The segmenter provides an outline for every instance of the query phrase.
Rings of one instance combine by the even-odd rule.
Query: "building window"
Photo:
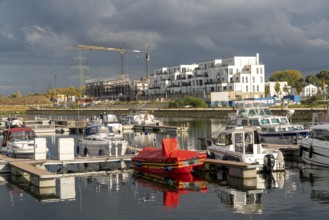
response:
[[[255,77],[252,78],[253,82],[254,84],[255,82]]]
[[[244,83],[244,77],[242,77],[242,83]]]
[[[248,77],[246,77],[246,83],[248,83]]]
[[[257,92],[259,92],[259,85],[257,85]]]
[[[249,89],[248,88],[248,84],[246,87],[246,91],[247,93]]]

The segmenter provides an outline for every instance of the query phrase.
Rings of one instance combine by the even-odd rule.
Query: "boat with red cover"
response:
[[[133,163],[133,167],[137,170],[146,172],[165,173],[190,173],[194,168],[199,167],[203,165],[206,159],[206,153],[196,152],[198,151],[182,150],[178,149],[177,144],[177,138],[164,138],[162,141],[162,148],[154,147],[146,147],[136,156],[131,159]]]

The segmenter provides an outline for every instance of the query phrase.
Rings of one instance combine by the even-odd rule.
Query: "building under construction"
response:
[[[127,76],[118,76],[116,77],[110,77],[98,79],[86,80],[85,87],[85,94],[89,96],[97,99],[101,99],[116,100],[125,101],[136,100],[140,95],[144,95],[144,91],[148,88],[148,83],[143,80],[137,82],[131,79]]]

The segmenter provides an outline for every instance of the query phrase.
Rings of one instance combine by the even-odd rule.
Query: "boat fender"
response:
[[[212,152],[207,152],[207,158],[211,159],[215,159],[215,154]]]
[[[299,146],[299,157],[302,157],[303,153],[303,147],[301,146]]]
[[[264,156],[264,171],[270,172],[273,171],[273,170],[275,163],[274,155],[272,154],[268,154]]]
[[[103,150],[101,148],[98,153],[99,156],[104,156],[105,155]]]
[[[172,167],[171,166],[168,166],[164,167],[164,170],[167,171],[171,171],[172,169]]]
[[[83,153],[84,156],[87,156],[88,152],[88,150],[85,146]]]
[[[313,154],[313,147],[311,144],[309,150],[309,156],[308,154],[309,158],[312,158]]]

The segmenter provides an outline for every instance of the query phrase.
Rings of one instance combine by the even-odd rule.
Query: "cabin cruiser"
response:
[[[105,156],[124,155],[126,152],[128,146],[128,142],[121,137],[113,136],[109,131],[108,127],[102,124],[95,123],[90,125],[86,127],[84,132],[84,136],[78,140],[77,153],[83,156]]]
[[[259,141],[258,130],[252,127],[236,127],[231,129],[220,131],[218,137],[214,140],[206,140],[207,150],[207,154],[208,158],[234,161],[241,162],[249,164],[259,164],[260,166],[258,169],[259,172],[283,171],[285,168],[285,163],[283,155],[281,151],[279,150],[264,148]]]
[[[162,123],[161,121],[152,114],[151,114],[146,111],[140,111],[124,116],[121,119],[121,123],[124,125],[136,125],[134,124],[143,125],[161,125]]]
[[[308,133],[308,129],[304,129],[304,126],[299,124],[293,124],[289,122],[289,117],[293,116],[294,110],[290,109],[287,109],[287,115],[285,116],[273,115],[271,111],[267,105],[259,101],[247,100],[236,102],[236,112],[228,114],[227,123],[226,129],[228,129],[241,126],[246,127],[255,127],[260,128],[259,134],[261,142],[265,143],[269,143],[283,145],[296,144],[298,138],[306,137]]]
[[[299,155],[303,161],[309,164],[321,166],[329,167],[329,124],[324,124],[322,125],[313,125],[310,129],[309,135],[305,138],[298,140],[299,150]]]
[[[111,135],[119,137],[122,137],[123,129],[122,125],[115,114],[111,114],[101,113],[103,114],[99,114],[92,117],[89,124],[98,123],[103,124],[108,127],[108,131],[110,134]]]
[[[35,132],[32,128],[26,127],[17,127],[13,128],[10,128],[3,131],[3,137],[2,144],[0,150],[1,153],[9,157],[18,158],[30,158],[30,159],[34,158],[35,154],[35,147],[36,149],[35,141],[36,137]],[[39,145],[37,147],[41,150],[45,149],[44,150],[45,155],[48,151],[48,149],[46,145],[46,142],[43,142],[43,146]]]

